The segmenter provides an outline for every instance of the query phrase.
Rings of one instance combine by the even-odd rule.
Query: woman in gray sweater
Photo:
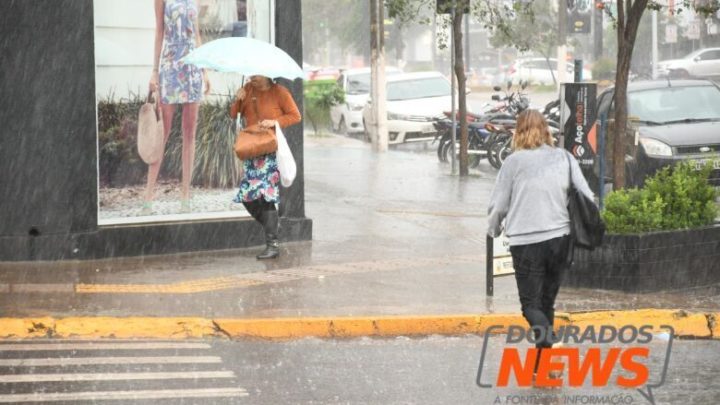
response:
[[[537,110],[526,110],[518,116],[516,133],[513,138],[514,153],[506,159],[498,175],[489,205],[488,234],[493,237],[499,236],[504,231],[508,238],[523,315],[532,328],[536,337],[536,347],[541,350],[552,346],[554,338],[553,329],[555,301],[564,272],[569,265],[570,233],[570,220],[567,208],[569,197],[568,169],[571,175],[574,186],[592,199],[593,195],[575,159],[568,160],[564,149],[556,148],[544,117]]]

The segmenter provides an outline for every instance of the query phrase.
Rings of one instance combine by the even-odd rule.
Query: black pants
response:
[[[552,347],[554,337],[553,328],[555,307],[555,301],[565,271],[568,266],[567,259],[570,246],[570,236],[564,236],[537,243],[510,247],[523,315],[533,329],[536,337],[536,347],[541,348]],[[539,339],[542,334],[545,339]]]

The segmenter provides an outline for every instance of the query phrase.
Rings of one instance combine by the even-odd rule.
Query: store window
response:
[[[177,60],[199,41],[204,43],[223,37],[250,37],[274,43],[274,0],[94,0],[96,83],[98,123],[99,225],[108,225],[247,216],[241,204],[233,203],[240,175],[240,165],[232,151],[235,136],[233,123],[229,116],[229,103],[245,78],[239,74],[187,69]],[[163,148],[156,143],[142,148],[143,156],[138,152],[138,125],[147,124],[148,114],[138,122],[141,108],[149,99],[150,82],[158,83],[160,97],[164,103],[175,106],[167,140]],[[156,7],[162,18],[160,41],[163,45],[156,63]],[[189,175],[182,176],[192,166],[192,177],[187,186]],[[204,94],[209,81],[210,91]],[[158,153],[163,155],[159,164]],[[160,111],[171,111],[164,107]]]

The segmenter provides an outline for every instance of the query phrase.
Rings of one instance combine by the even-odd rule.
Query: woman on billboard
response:
[[[195,66],[183,64],[180,59],[201,44],[200,31],[198,21],[198,7],[197,0],[155,0],[155,12],[156,18],[153,72],[149,84],[150,90],[159,92],[162,113],[165,144],[170,133],[175,110],[178,105],[182,107],[182,167],[181,212],[191,212],[190,189],[195,153],[195,140],[200,102],[202,98],[203,83],[205,83],[205,94],[209,93],[210,85],[205,72]],[[158,162],[149,165],[146,189],[144,199],[143,214],[151,214],[155,188],[162,161],[161,157]]]

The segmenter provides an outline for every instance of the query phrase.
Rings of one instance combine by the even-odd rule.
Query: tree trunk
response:
[[[469,174],[468,153],[468,131],[467,114],[466,91],[466,79],[463,54],[462,29],[462,22],[464,16],[462,12],[465,8],[465,4],[467,0],[461,0],[457,2],[454,18],[452,22],[454,41],[455,63],[454,68],[457,79],[458,89],[458,107],[459,113],[460,135],[459,172],[460,176],[466,176]]]
[[[640,20],[647,6],[648,0],[636,0],[632,2],[628,0],[617,0],[618,15],[617,20],[617,40],[618,46],[616,76],[614,97],[615,105],[615,131],[613,135],[613,188],[617,190],[625,187],[625,161],[627,138],[627,120],[628,116],[627,105],[627,89],[631,60]]]

